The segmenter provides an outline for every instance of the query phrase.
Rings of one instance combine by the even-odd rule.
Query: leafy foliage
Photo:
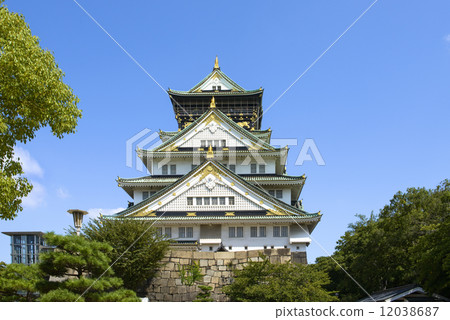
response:
[[[275,302],[291,302],[302,301],[306,302],[321,301],[336,301],[337,299],[329,292],[323,288],[329,283],[329,279],[326,273],[317,269],[312,265],[306,265],[290,263],[276,264],[271,263],[267,257],[262,255],[259,261],[251,261],[241,270],[235,270],[233,283],[223,288],[223,292],[230,297],[232,301]]]
[[[152,278],[161,266],[161,261],[167,252],[170,241],[158,234],[156,230],[149,221],[125,219],[114,220],[101,219],[91,220],[83,229],[83,233],[87,239],[108,244],[113,248],[105,254],[112,261],[116,261],[112,268],[117,276],[124,280],[124,287],[136,291],[147,281]]]
[[[37,297],[37,285],[42,279],[42,273],[37,265],[13,264],[5,265],[0,269],[0,301],[34,301]]]
[[[339,262],[369,293],[411,283],[417,283],[423,286],[425,290],[446,296],[450,296],[450,239],[449,235],[450,199],[450,182],[446,179],[436,189],[428,190],[424,188],[409,188],[406,193],[397,193],[390,202],[380,212],[378,216],[372,214],[369,218],[359,215],[356,223],[350,225],[348,230],[339,240],[333,258]],[[319,268],[329,273],[332,283],[329,289],[339,291],[342,300],[354,301],[367,295],[338,267],[331,262],[329,258],[322,257],[317,259],[316,263]]]
[[[195,300],[192,301],[194,302],[211,302],[215,301],[211,298],[211,290],[214,289],[210,286],[200,285],[198,286],[201,290],[200,294],[199,292]]]
[[[182,265],[178,264],[178,269],[182,285],[192,286],[195,282],[202,281],[202,280],[204,276],[201,272],[201,270],[198,262],[196,261],[192,261],[191,265]]]
[[[112,251],[112,247],[105,243],[87,240],[83,237],[74,235],[63,236],[52,233],[48,233],[45,237],[48,245],[56,247],[54,251],[41,254],[41,262],[39,266],[42,271],[48,276],[52,277],[54,281],[43,281],[38,284],[39,292],[44,293],[39,300],[42,301],[139,301],[134,292],[130,290],[126,290],[122,288],[123,282],[120,278],[113,277],[114,272],[109,266],[110,260],[107,254]]]
[[[13,149],[17,142],[26,143],[34,138],[36,131],[46,126],[50,126],[52,133],[60,139],[66,134],[75,132],[75,128],[78,120],[81,116],[81,111],[77,107],[78,99],[73,93],[71,88],[62,81],[64,75],[57,65],[51,52],[41,48],[37,37],[32,35],[31,31],[23,16],[9,11],[3,4],[3,0],[0,0],[0,195],[0,219],[8,220],[17,216],[17,212],[22,210],[21,204],[24,197],[31,191],[32,187],[26,178],[22,176],[23,172],[21,163],[14,159]]]

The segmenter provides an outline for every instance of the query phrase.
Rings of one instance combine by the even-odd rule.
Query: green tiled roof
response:
[[[189,91],[189,93],[191,93],[198,89],[202,85],[211,77],[216,73],[223,77],[223,78],[229,82],[233,85],[235,90],[241,91],[245,91],[245,89],[240,86],[236,83],[224,73],[219,69],[213,69],[213,71],[209,74],[192,88]]]

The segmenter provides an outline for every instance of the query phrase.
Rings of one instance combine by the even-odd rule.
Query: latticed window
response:
[[[142,199],[144,200],[148,198],[149,196],[149,191],[143,191],[142,195]]]
[[[214,205],[218,205],[218,198],[216,197],[212,197],[211,200],[211,204]]]
[[[288,226],[281,226],[281,237],[288,237]]]
[[[230,171],[235,172],[236,172],[236,165],[232,164],[230,164],[229,167]]]
[[[202,198],[201,197],[197,197],[196,200],[196,205],[202,205]]]
[[[263,164],[261,165],[259,165],[259,172],[260,174],[264,174],[265,172],[265,165]]]
[[[165,228],[164,232],[167,237],[171,238],[172,236],[172,231],[171,227],[165,227]]]
[[[193,204],[193,198],[191,197],[187,197],[187,204],[188,206],[192,206]]]
[[[164,175],[168,175],[168,165],[163,165],[162,168],[162,174]]]
[[[230,205],[234,205],[235,204],[235,200],[234,197],[229,197],[229,201],[228,204]]]
[[[259,237],[266,237],[266,227],[263,226],[259,228]]]
[[[274,226],[273,229],[273,237],[280,237],[280,227],[278,226]]]
[[[176,175],[176,165],[170,165],[170,174],[172,175]]]
[[[276,198],[281,199],[283,196],[283,191],[281,190],[276,190]]]
[[[256,227],[250,227],[250,236],[253,237],[257,237],[257,232],[258,228]]]
[[[256,164],[251,164],[251,172],[252,174],[256,174],[257,172],[257,168]]]
[[[210,198],[208,197],[204,197],[203,200],[204,205],[210,205]]]
[[[221,205],[225,205],[225,197],[220,197],[219,200],[219,204]]]

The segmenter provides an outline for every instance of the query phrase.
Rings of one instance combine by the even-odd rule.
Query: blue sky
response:
[[[435,187],[442,179],[449,178],[450,166],[449,130],[450,102],[450,1],[380,0],[328,53],[263,116],[263,128],[272,127],[274,138],[298,139],[299,145],[290,149],[288,173],[292,175],[306,174],[308,178],[301,197],[306,210],[323,213],[323,219],[312,235],[331,254],[338,239],[355,219],[354,215],[376,213],[398,192],[410,187]],[[57,62],[66,75],[65,80],[79,97],[83,116],[78,125],[78,132],[59,140],[46,129],[41,130],[32,142],[19,146],[27,175],[35,185],[33,193],[25,202],[24,210],[14,221],[0,221],[0,231],[51,230],[62,233],[72,222],[68,209],[102,209],[104,213],[126,206],[129,197],[115,182],[116,177],[137,177],[143,173],[126,166],[126,140],[142,130],[176,130],[176,124],[168,96],[72,1],[49,0],[37,1],[5,1],[11,11],[22,13],[43,47],[53,51]],[[246,89],[265,88],[263,104],[268,107],[373,1],[228,1],[222,4],[209,1],[186,2],[162,1],[78,1],[164,88],[188,90],[212,70],[215,55],[219,55],[221,70]],[[301,166],[293,165],[306,138],[313,138],[325,161],[326,166],[318,166],[313,160]],[[0,259],[9,262],[9,237],[0,234]],[[308,250],[309,262],[326,253],[314,242]]]

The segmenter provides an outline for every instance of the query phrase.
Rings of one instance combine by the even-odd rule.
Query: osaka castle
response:
[[[271,145],[271,129],[262,129],[262,103],[263,89],[245,90],[222,72],[217,57],[211,73],[188,91],[168,90],[178,128],[173,131],[159,131],[161,144],[151,150],[137,149],[137,154],[151,175],[134,178],[118,178],[117,183],[133,200],[129,207],[121,212],[105,217],[109,219],[126,218],[153,221],[159,232],[174,240],[174,246],[186,250],[217,251],[237,251],[280,248],[289,248],[293,252],[304,252],[311,241],[310,235],[320,220],[322,214],[305,212],[299,199],[306,177],[286,175],[287,147],[276,148]]]

